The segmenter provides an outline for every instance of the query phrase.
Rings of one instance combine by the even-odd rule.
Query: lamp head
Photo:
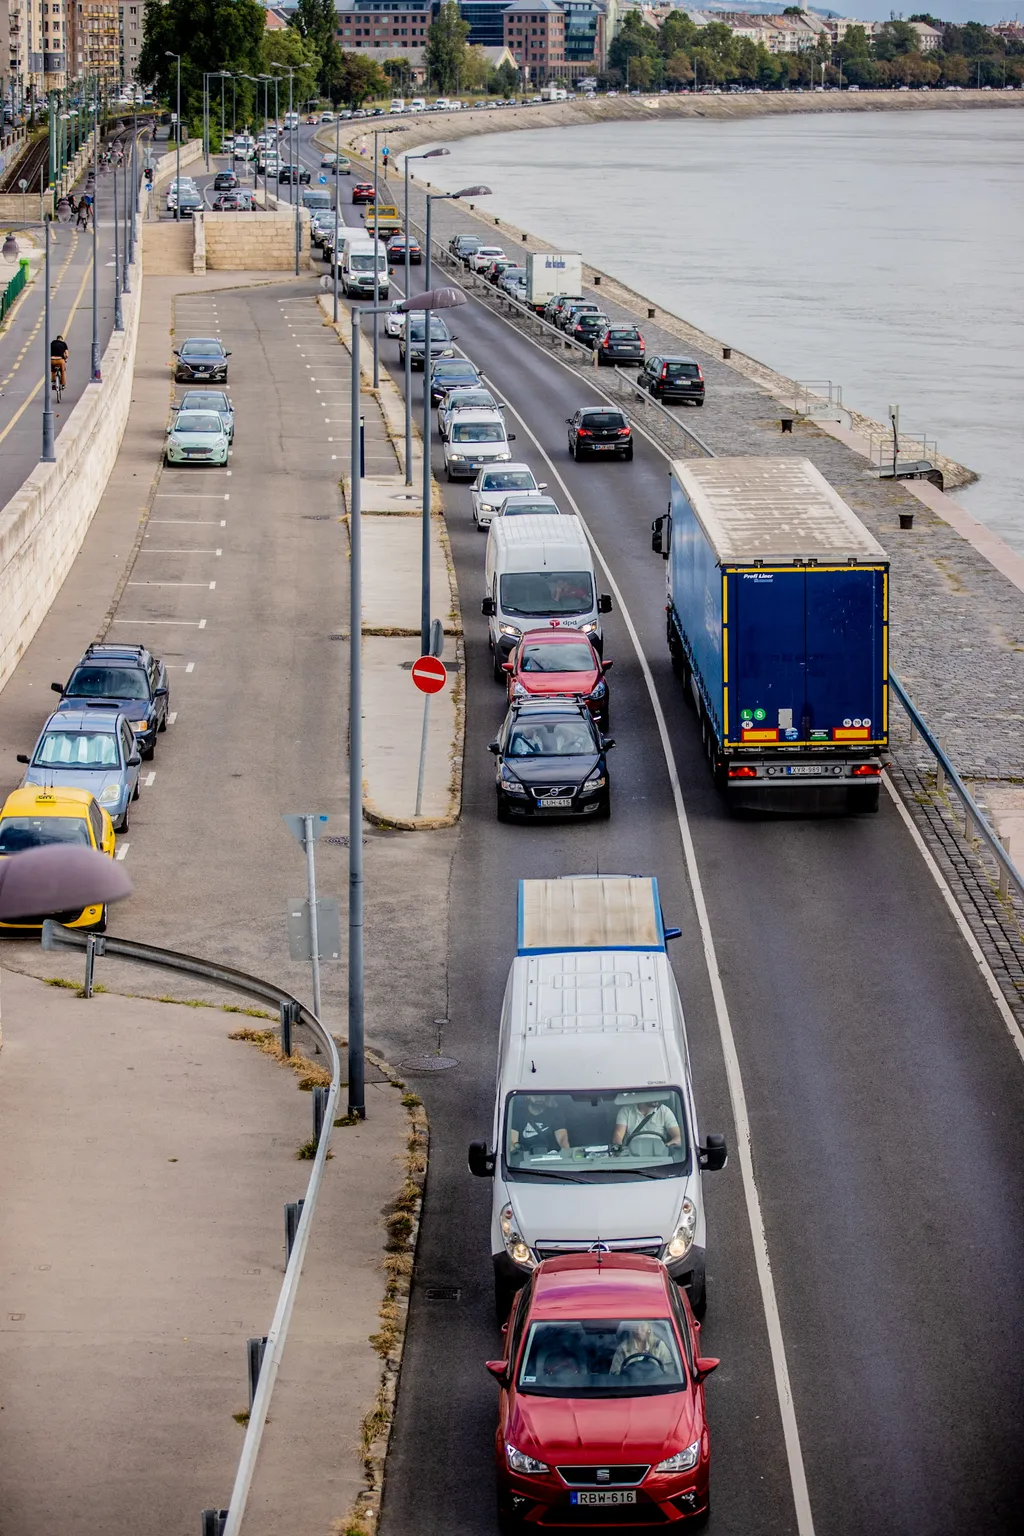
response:
[[[9,232],[4,240],[2,248],[2,255],[5,262],[12,264],[17,260],[19,252],[19,246],[13,232]]]

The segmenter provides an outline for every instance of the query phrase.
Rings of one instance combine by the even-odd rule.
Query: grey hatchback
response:
[[[23,784],[47,787],[67,786],[90,791],[110,816],[116,831],[128,831],[130,802],[138,798],[141,755],[129,716],[104,701],[78,709],[63,708],[49,718],[30,757],[19,753],[17,761],[28,766]]]
[[[225,391],[187,390],[175,409],[179,412],[186,411],[214,412],[219,415],[224,423],[229,441],[233,440],[235,424],[235,417],[232,403]]]

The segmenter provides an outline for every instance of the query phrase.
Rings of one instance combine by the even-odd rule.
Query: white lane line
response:
[[[148,547],[144,545],[138,553],[186,555],[199,554],[221,556],[222,549],[184,548],[166,548]]]
[[[132,587],[201,587],[214,586],[214,583],[174,581],[129,581],[126,585]]]
[[[197,526],[226,526],[226,520],[168,519],[150,519],[150,525]]]
[[[751,1129],[739,1060],[696,855],[664,713],[640,639],[615,579],[577,504],[555,464],[521,415],[508,403],[507,410],[517,419],[545,462],[583,526],[610,587],[638,659],[655,716],[670,783],[686,865],[701,933],[705,960],[711,986],[737,1136],[737,1146],[755,1262],[767,1330],[799,1536],[814,1536],[814,1527],[779,1310],[759,1193],[754,1173]],[[493,390],[495,385],[484,375],[485,380]]]
[[[216,581],[214,580],[209,582],[208,586],[211,591],[215,590],[217,585]]]
[[[167,723],[169,727],[175,724],[177,717],[177,711],[170,711],[167,716]]]
[[[903,801],[887,776],[883,774],[883,781],[891,799],[908,830],[972,954],[1007,1029],[1018,1055],[1024,1060],[1024,1036],[1001,990],[992,970],[946,880]]]
[[[194,621],[167,621],[132,618],[118,618],[113,619],[113,623],[128,624],[139,626],[173,626],[196,627],[202,629],[206,627],[206,620]]]
[[[155,782],[156,774],[155,770],[148,773],[145,777],[144,783],[145,787],[152,787],[153,783]]]
[[[195,662],[193,661],[187,664],[185,668],[186,673],[189,674],[193,672],[195,667]]]
[[[115,855],[115,859],[118,861],[123,861],[128,853],[130,847],[130,843],[126,842],[120,844],[117,849]]]
[[[230,493],[157,493],[156,499],[216,499],[226,501],[230,499]]]

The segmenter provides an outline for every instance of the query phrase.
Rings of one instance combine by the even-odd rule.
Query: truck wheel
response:
[[[873,814],[879,812],[880,786],[874,786],[852,788],[847,791],[847,801],[848,811],[853,814]]]

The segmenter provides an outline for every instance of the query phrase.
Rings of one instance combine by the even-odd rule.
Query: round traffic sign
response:
[[[447,670],[440,660],[432,656],[421,656],[412,666],[412,678],[417,688],[427,694],[437,693],[444,688],[447,678]]]

